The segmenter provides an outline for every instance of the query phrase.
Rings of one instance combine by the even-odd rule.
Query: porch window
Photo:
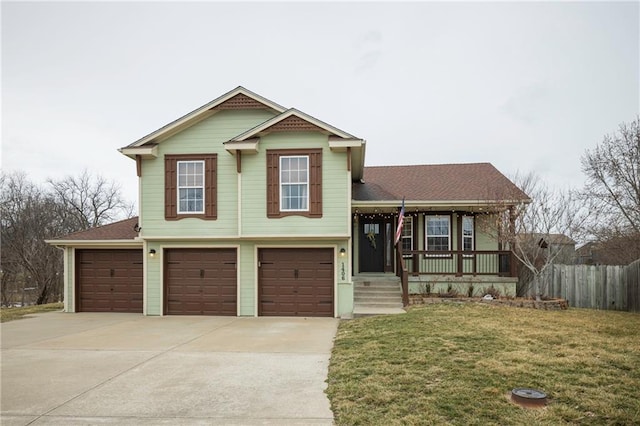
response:
[[[425,246],[427,251],[447,251],[451,250],[450,239],[450,216],[446,215],[427,215],[425,218],[426,227],[425,225]]]
[[[474,216],[462,216],[463,251],[474,251]]]
[[[413,216],[405,216],[404,219],[401,238],[402,242],[402,247],[403,251],[408,251],[413,250]]]

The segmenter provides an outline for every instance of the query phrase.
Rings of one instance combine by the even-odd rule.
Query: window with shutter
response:
[[[217,154],[187,154],[183,155],[165,155],[165,220],[177,220],[189,217],[210,220],[217,220]]]
[[[293,215],[300,215],[313,218],[322,218],[322,149],[302,149],[300,150],[267,150],[267,215],[270,219]]]

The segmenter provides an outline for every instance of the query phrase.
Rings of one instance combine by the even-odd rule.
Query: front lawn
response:
[[[640,424],[640,315],[631,313],[577,309],[565,311],[546,311],[475,304],[445,303],[414,308],[404,315],[375,317],[341,322],[330,362],[327,394],[338,425],[414,425],[418,424],[501,425],[613,424],[620,425]],[[526,409],[511,403],[508,397],[513,388],[532,388],[544,391],[550,400],[544,409]]]
[[[23,307],[18,307],[4,308],[0,309],[0,322],[6,322],[22,318],[27,315],[31,314],[40,313],[51,311],[58,311],[63,309],[63,302],[57,303],[52,303],[40,305],[35,305]]]

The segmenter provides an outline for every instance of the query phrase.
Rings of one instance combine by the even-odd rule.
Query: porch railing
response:
[[[515,263],[512,252],[508,251],[435,251],[413,250],[403,251],[400,243],[396,247],[396,273],[401,279],[404,306],[408,305],[408,275],[443,275],[466,276],[491,275],[505,277],[516,277]]]
[[[417,275],[455,275],[459,276],[472,275],[495,275],[503,277],[516,277],[515,264],[511,251],[434,251],[412,250],[403,252],[404,262],[410,274]]]

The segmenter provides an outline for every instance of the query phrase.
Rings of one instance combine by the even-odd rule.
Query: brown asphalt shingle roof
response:
[[[131,240],[137,237],[139,233],[134,230],[135,225],[138,224],[138,217],[133,217],[128,219],[94,228],[69,234],[53,239],[54,240]]]
[[[418,201],[450,201],[483,200],[489,201],[512,200],[526,200],[530,198],[490,163],[470,163],[464,164],[415,165],[401,166],[387,166],[365,167],[363,179],[364,183],[353,183],[353,200],[368,201],[388,201],[404,199]]]

